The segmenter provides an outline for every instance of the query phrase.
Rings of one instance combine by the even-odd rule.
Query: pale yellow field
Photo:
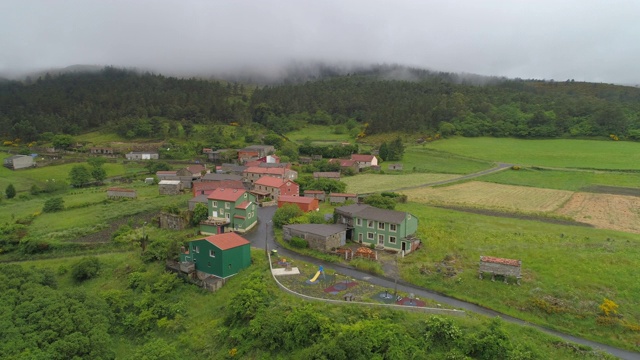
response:
[[[461,175],[421,173],[413,174],[391,175],[365,174],[348,177],[344,177],[340,180],[347,184],[347,192],[360,194],[367,193],[387,191],[391,191],[397,189],[421,185],[455,178]]]
[[[617,230],[634,233],[640,233],[640,197],[605,194],[583,193],[575,193],[567,203],[562,208],[557,211],[558,214],[569,216],[578,221],[594,225],[599,228],[603,228]]]
[[[459,205],[497,209],[512,210],[526,212],[552,212],[558,209],[571,198],[574,192],[568,191],[506,185],[473,181],[446,187],[434,188],[430,187],[401,191],[408,196],[409,201],[425,203]]]

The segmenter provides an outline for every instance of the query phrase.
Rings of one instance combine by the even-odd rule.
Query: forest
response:
[[[354,137],[391,131],[412,132],[443,136],[458,135],[469,137],[483,136],[528,138],[609,137],[625,140],[640,140],[640,88],[568,80],[564,82],[497,78],[469,81],[455,74],[430,72],[425,70],[405,69],[403,76],[389,77],[389,72],[378,69],[302,82],[284,82],[278,85],[259,86],[191,78],[184,79],[107,67],[99,72],[66,74],[0,83],[0,128],[5,139],[31,141],[55,134],[75,134],[100,128],[110,129],[124,137],[156,137],[160,119],[172,120],[171,124],[181,124],[185,132],[195,124],[260,124],[280,134],[311,124],[340,126],[344,132],[354,130]]]

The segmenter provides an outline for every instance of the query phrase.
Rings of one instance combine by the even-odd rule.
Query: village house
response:
[[[27,168],[34,167],[35,163],[32,156],[26,155],[14,155],[4,159],[4,166],[12,170],[15,170]]]
[[[135,190],[131,189],[128,189],[112,187],[107,189],[107,197],[110,198],[136,198],[137,194]]]
[[[320,190],[305,190],[304,192],[304,196],[306,197],[310,197],[318,199],[320,201],[324,202],[326,198],[326,194],[324,191]]]
[[[257,222],[257,207],[255,195],[254,195],[243,189],[229,189],[219,188],[212,191],[208,196],[208,208],[209,218],[200,223],[200,231],[204,234],[216,234],[233,231],[243,233],[249,230],[255,226]]]
[[[288,196],[299,196],[299,192],[300,188],[298,184],[290,180],[285,180],[269,176],[264,176],[254,182],[252,191],[259,199],[268,197],[276,201],[281,195]]]
[[[318,211],[319,209],[319,203],[318,199],[306,197],[294,196],[283,196],[285,195],[279,197],[278,202],[278,209],[286,204],[293,204],[299,207],[303,212]]]
[[[158,183],[159,187],[159,194],[162,195],[179,195],[181,192],[183,188],[182,183],[180,180],[163,180]]]
[[[388,164],[388,170],[393,171],[402,171],[403,169],[403,164],[399,163]]]
[[[393,210],[381,209],[367,205],[352,205],[335,209],[337,221],[350,227],[350,239],[363,244],[373,244],[378,248],[400,251],[406,254],[416,249],[420,243],[414,236],[417,230],[418,224],[418,219],[410,213],[402,212]]]
[[[159,181],[166,180],[177,180],[177,171],[168,171],[160,170],[162,171],[157,171],[156,174],[155,174]]]
[[[340,180],[341,175],[340,172],[313,172],[313,178],[317,180],[318,179],[323,178],[335,180]]]
[[[283,225],[283,240],[288,241],[294,237],[298,237],[307,241],[310,248],[326,252],[335,250],[337,248],[346,244],[346,240],[347,226],[340,224],[292,224],[292,225]]]
[[[271,145],[252,145],[239,150],[238,151],[238,159],[240,163],[244,163],[244,162],[258,159],[275,153],[275,147]]]
[[[357,173],[359,172],[359,168],[358,164],[355,160],[345,159],[331,159],[330,158],[329,163],[336,163],[340,165],[340,171],[343,173],[348,172]]]
[[[354,160],[357,164],[358,168],[361,169],[374,166],[378,166],[378,159],[373,155],[352,154],[351,156],[351,160]]]
[[[159,159],[159,154],[156,152],[150,152],[140,151],[138,152],[130,152],[126,154],[125,155],[126,159],[129,160],[133,161],[140,160],[155,160]]]
[[[252,167],[248,167],[243,173],[244,182],[253,183],[259,179],[264,176],[269,176],[278,178],[286,180],[295,180],[298,175],[296,171],[284,168],[274,168]]]
[[[197,277],[202,278],[211,275],[224,279],[236,274],[241,270],[247,268],[251,265],[250,242],[239,235],[232,232],[228,233],[208,236],[203,238],[190,241],[187,249],[183,249],[180,255],[180,263],[192,263],[195,267],[195,271],[201,274]]]
[[[193,182],[192,186],[192,190],[193,196],[208,194],[212,191],[218,188],[246,189],[244,183],[240,180],[220,180],[216,181],[197,181]]]
[[[353,203],[358,202],[358,198],[357,194],[347,193],[330,193],[329,196],[329,202],[332,204],[343,204],[347,202],[348,201],[355,202]]]
[[[91,147],[90,150],[90,154],[96,156],[104,156],[111,157],[116,155],[116,153],[113,148],[109,147]]]
[[[221,166],[220,170],[224,173],[225,173],[242,176],[247,167],[245,166],[229,163],[223,163]]]
[[[205,174],[210,173],[210,170],[206,168],[206,166],[199,164],[193,164],[195,165],[190,165],[185,168],[189,173],[191,175],[193,180],[199,179],[203,176],[203,172]]]

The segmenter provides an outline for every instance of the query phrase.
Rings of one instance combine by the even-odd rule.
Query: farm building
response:
[[[361,169],[373,166],[377,166],[378,165],[378,161],[376,157],[377,156],[372,155],[352,154],[351,156],[351,160],[354,160],[357,164],[358,168]]]
[[[403,251],[405,254],[417,249],[420,242],[414,236],[418,226],[418,219],[411,214],[404,212],[376,208],[368,205],[350,205],[334,209],[338,223],[346,224],[351,229],[350,238],[351,239],[360,243],[373,244],[379,248]]]
[[[206,174],[210,172],[206,167],[200,164],[195,164],[193,165],[187,166],[185,169],[188,174],[192,176],[192,179],[198,179],[202,177],[204,172]]]
[[[495,281],[495,275],[500,275],[504,277],[504,282],[507,283],[507,277],[515,277],[518,285],[520,285],[521,273],[521,261],[519,260],[500,258],[488,256],[481,256],[479,264],[479,278],[483,280],[483,273],[491,273],[491,281]]]
[[[294,237],[298,237],[307,241],[310,248],[322,251],[331,251],[346,244],[346,238],[347,226],[340,224],[295,224],[291,225],[283,225],[283,240],[288,241]]]
[[[298,175],[296,171],[284,168],[267,168],[255,166],[253,167],[248,167],[243,173],[244,182],[253,183],[262,177],[267,176],[275,177],[282,179],[295,180]]]
[[[135,198],[138,196],[137,195],[136,191],[132,189],[128,189],[112,187],[107,189],[107,197],[110,198]]]
[[[399,163],[395,163],[393,164],[389,164],[388,166],[388,170],[393,171],[402,171],[403,169],[403,164]]]
[[[105,156],[110,157],[115,155],[116,153],[113,148],[109,147],[91,147],[90,149],[90,153],[91,155],[100,156]]]
[[[212,275],[223,279],[235,275],[241,270],[247,268],[251,265],[250,242],[239,235],[232,232],[224,234],[213,235],[200,239],[190,241],[187,248],[180,255],[180,263],[192,263],[195,267],[196,272],[202,273],[201,275]]]
[[[156,174],[155,174],[159,181],[166,180],[178,180],[176,179],[177,175],[177,171],[157,171]]]
[[[221,166],[221,172],[231,174],[242,176],[247,167],[245,166],[229,163],[223,163]]]
[[[36,166],[32,156],[26,155],[14,155],[4,159],[4,166],[12,170],[22,169]]]
[[[221,180],[219,181],[194,181],[192,185],[192,191],[194,196],[205,194],[208,194],[212,191],[218,188],[224,188],[245,189],[244,183],[240,180]]]
[[[319,201],[323,201],[324,202],[326,198],[326,194],[324,191],[320,190],[305,190],[304,192],[304,196],[306,197],[310,197],[318,199]]]
[[[207,155],[209,161],[219,163],[232,161],[236,159],[238,155],[237,150],[233,149],[220,149],[214,151],[210,149],[203,149],[203,153]],[[210,150],[206,153],[205,150]]]
[[[341,174],[340,176],[340,172],[314,172],[313,174],[313,178],[316,179],[324,178],[336,180],[340,180]]]
[[[299,164],[310,164],[312,162],[312,158],[310,157],[308,157],[300,156],[298,160]]]
[[[278,200],[278,209],[286,204],[294,204],[298,206],[303,212],[318,211],[319,209],[319,203],[318,199],[308,197],[292,196],[280,196]]]
[[[257,208],[256,199],[254,195],[243,189],[229,189],[219,188],[212,191],[207,197],[208,201],[209,217],[200,224],[200,231],[204,234],[216,234],[233,231],[244,233],[254,227],[257,222]]]
[[[342,204],[347,202],[348,201],[357,202],[358,198],[357,194],[339,193],[330,193],[329,196],[329,202],[332,204]]]
[[[252,145],[239,150],[238,151],[238,160],[242,163],[264,157],[271,154],[275,153],[275,147],[270,145]]]
[[[253,192],[260,198],[270,197],[273,200],[277,200],[281,195],[288,196],[299,196],[299,185],[291,180],[285,180],[269,176],[264,176],[253,183]]]
[[[181,181],[177,180],[163,180],[158,183],[159,185],[159,194],[162,195],[179,195],[182,190],[182,185]]]
[[[339,164],[341,172],[350,171],[354,172],[352,173],[357,173],[359,170],[358,164],[355,160],[345,159],[331,159],[330,158],[329,163]]]
[[[136,160],[155,160],[159,159],[159,156],[157,152],[130,152],[126,154],[125,155],[126,159],[135,161]]]

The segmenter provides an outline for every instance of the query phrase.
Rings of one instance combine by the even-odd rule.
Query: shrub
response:
[[[64,201],[63,199],[59,197],[54,197],[56,198],[51,198],[45,201],[43,208],[43,212],[55,212],[64,210]]]
[[[72,267],[72,278],[79,282],[93,278],[98,274],[101,265],[99,259],[96,257],[87,257],[82,259],[76,263]]]
[[[462,332],[456,324],[450,318],[446,318],[439,316],[431,316],[425,321],[426,327],[426,331],[425,338],[432,344],[449,345],[462,337]]]
[[[599,308],[603,313],[606,317],[617,314],[618,305],[610,299],[604,298],[603,302],[599,307]]]
[[[308,248],[309,246],[308,242],[306,240],[299,237],[294,237],[290,239],[290,243],[293,247],[300,248]]]
[[[291,220],[297,217],[304,215],[303,211],[297,206],[293,204],[286,204],[275,211],[274,215],[272,219],[274,224],[278,228],[282,228],[283,224],[284,225],[290,224]]]
[[[16,196],[16,192],[15,188],[13,184],[9,184],[6,189],[5,192],[6,197],[9,199],[11,199],[15,197]]]
[[[359,270],[364,271],[376,275],[383,275],[384,271],[382,268],[381,264],[376,261],[358,258],[359,259],[353,259],[349,264]]]

